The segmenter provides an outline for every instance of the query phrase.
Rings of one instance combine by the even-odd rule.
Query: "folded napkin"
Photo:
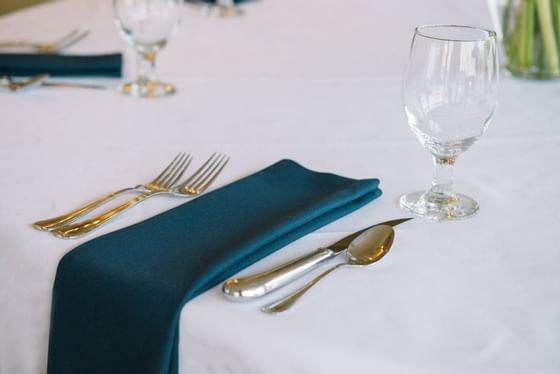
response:
[[[122,54],[92,55],[69,55],[47,54],[0,54],[0,75],[19,76],[31,76],[46,73],[52,76],[72,76],[76,77],[85,76],[121,77],[122,59]]]
[[[364,205],[381,195],[378,179],[354,180],[331,174],[313,172],[290,160],[283,160],[263,170],[140,223],[86,242],[64,256],[59,264],[54,285],[48,360],[48,374],[176,374],[178,370],[178,322],[181,309],[186,302],[269,254],[308,233]]]

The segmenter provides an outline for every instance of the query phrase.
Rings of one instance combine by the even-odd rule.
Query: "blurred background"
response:
[[[3,0],[1,1],[0,2],[0,15],[2,15],[22,8],[33,5],[41,3],[48,1],[49,0]]]

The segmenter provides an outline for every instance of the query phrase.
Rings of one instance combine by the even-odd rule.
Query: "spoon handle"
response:
[[[340,263],[335,266],[330,268],[313,279],[305,285],[296,291],[273,303],[263,306],[260,310],[268,314],[275,314],[282,313],[290,309],[305,293],[322,279],[339,268],[348,264],[346,263]]]

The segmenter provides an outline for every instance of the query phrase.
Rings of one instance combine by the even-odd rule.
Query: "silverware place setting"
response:
[[[24,40],[10,41],[0,41],[0,49],[22,49],[38,53],[49,54],[54,54],[59,53],[65,49],[74,45],[81,41],[89,35],[89,30],[82,30],[76,29],[55,41],[49,42],[25,41]]]
[[[330,273],[343,266],[364,266],[372,264],[380,260],[391,248],[394,237],[394,227],[413,218],[401,218],[383,222],[364,228],[349,235],[328,246],[320,248],[308,254],[290,261],[271,269],[249,276],[227,280],[222,286],[222,291],[228,300],[236,302],[245,301],[251,301],[264,296],[293,282],[304,275],[314,270],[322,263],[345,253],[345,261],[338,264],[324,272],[294,292],[275,302],[268,304],[261,308],[264,313],[271,314],[279,314],[287,311],[313,286]]]
[[[268,314],[276,314],[285,312],[291,308],[304,294],[321,280],[329,274],[340,268],[347,266],[361,267],[373,264],[385,256],[391,248],[394,238],[394,231],[392,227],[387,225],[377,225],[367,230],[354,239],[347,248],[346,253],[345,261],[333,266],[316,277],[299,289],[277,301],[262,307],[261,311]]]
[[[220,174],[229,161],[229,157],[223,154],[215,152],[192,174],[183,181],[179,182],[193,159],[192,155],[181,152],[154,178],[148,183],[122,189],[91,202],[82,207],[63,215],[35,222],[32,226],[39,230],[48,231],[61,238],[79,238],[101,227],[130,208],[151,197],[159,195],[166,195],[183,198],[193,198],[205,192]],[[73,223],[95,209],[121,195],[130,192],[139,192],[138,196],[116,207],[90,219],[75,223]]]
[[[107,87],[102,85],[96,84],[78,82],[60,81],[47,81],[49,74],[41,74],[28,78],[14,78],[8,75],[4,75],[0,76],[0,88],[7,90],[10,92],[19,92],[34,88],[42,87],[61,88],[78,88],[102,90],[108,89]]]
[[[41,86],[48,77],[48,74],[41,74],[25,79],[21,79],[17,80],[7,75],[0,76],[0,88],[1,88],[10,92],[19,92],[27,90],[36,87]]]

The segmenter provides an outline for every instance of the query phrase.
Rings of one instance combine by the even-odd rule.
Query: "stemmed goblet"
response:
[[[431,152],[435,167],[435,172],[431,188],[427,191],[415,192],[401,196],[400,206],[411,214],[436,221],[456,220],[471,216],[479,210],[479,204],[471,198],[454,192],[453,183],[453,168],[458,156],[471,147],[484,133],[493,117],[497,105],[499,65],[497,59],[495,32],[468,26],[444,25],[417,26],[412,42],[408,66],[403,85],[404,108],[410,127],[423,146]]]
[[[168,40],[176,31],[181,21],[181,0],[113,0],[116,23],[122,37],[136,50],[138,58],[138,75],[136,81],[122,85],[118,89],[124,94],[139,97],[159,97],[175,93],[175,88],[172,84],[160,82],[156,73],[155,64],[157,53],[166,46]]]

